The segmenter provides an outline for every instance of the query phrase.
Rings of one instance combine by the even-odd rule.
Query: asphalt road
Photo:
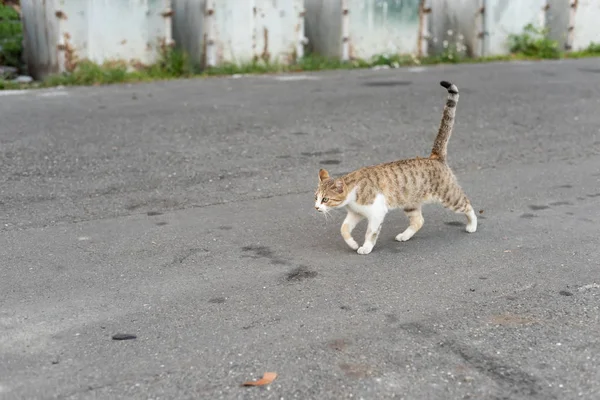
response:
[[[556,62],[446,66],[426,68],[197,80],[0,95],[0,399],[7,399],[538,399],[600,399],[600,59]],[[424,208],[425,227],[405,244],[393,240],[408,224],[402,212],[389,214],[374,252],[364,257],[348,249],[339,233],[343,212],[327,220],[312,208],[318,169],[325,165],[333,175],[364,165],[429,154],[447,93],[437,84],[442,78],[456,83],[461,91],[455,130],[449,145],[449,161],[480,216],[477,233],[464,232],[464,218],[433,204]],[[241,383],[271,371],[280,375],[267,387],[240,387]],[[138,339],[115,341],[110,337],[116,333],[136,334]],[[364,221],[355,231],[356,238],[364,235]]]

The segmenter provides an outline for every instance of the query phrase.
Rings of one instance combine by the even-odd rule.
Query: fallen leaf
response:
[[[484,212],[483,208],[482,210],[481,208],[479,211],[480,214],[483,214]]]
[[[266,372],[263,376],[262,378],[257,381],[250,381],[244,382],[242,386],[262,386],[267,385],[271,383],[276,379],[277,375],[276,373],[272,372]]]

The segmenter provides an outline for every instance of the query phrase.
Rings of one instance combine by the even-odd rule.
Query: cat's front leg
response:
[[[365,236],[365,240],[362,246],[357,250],[358,254],[366,255],[371,252],[376,242],[381,229],[381,227],[388,210],[386,203],[385,198],[382,194],[376,196],[374,201],[365,211],[365,215],[368,219],[368,225]]]
[[[365,241],[362,247],[358,248],[357,253],[362,255],[366,255],[370,253],[376,243],[385,216],[378,215],[374,215],[369,217],[368,225],[365,237]]]
[[[359,214],[353,212],[349,210],[347,215],[341,227],[341,234],[348,246],[354,250],[357,250],[359,247],[358,243],[354,239],[351,234],[353,230],[356,226],[364,217]]]

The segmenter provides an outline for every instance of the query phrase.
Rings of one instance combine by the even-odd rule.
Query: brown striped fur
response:
[[[349,212],[342,226],[341,234],[350,247],[362,254],[370,253],[376,241],[385,215],[390,209],[402,208],[409,219],[409,227],[395,238],[399,241],[407,241],[422,227],[424,222],[421,210],[422,203],[438,202],[452,211],[467,215],[467,232],[475,232],[477,225],[477,219],[469,200],[458,183],[456,178],[446,161],[447,157],[447,145],[454,123],[456,106],[459,96],[457,86],[444,81],[439,83],[448,90],[448,98],[445,105],[438,133],[429,158],[416,158],[395,161],[361,168],[338,178],[332,178],[323,168],[319,172],[319,183],[315,198],[315,209],[325,212],[332,208],[346,208]],[[359,248],[351,233],[358,222],[365,218],[369,220],[364,244]]]

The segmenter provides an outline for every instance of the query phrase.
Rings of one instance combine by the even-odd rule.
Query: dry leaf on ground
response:
[[[272,372],[266,372],[263,376],[262,378],[257,381],[251,381],[245,382],[244,381],[243,386],[260,386],[267,385],[274,381],[276,379],[277,375],[276,373]]]

